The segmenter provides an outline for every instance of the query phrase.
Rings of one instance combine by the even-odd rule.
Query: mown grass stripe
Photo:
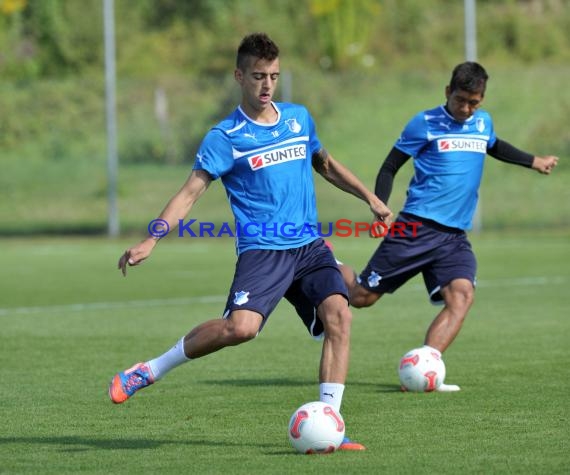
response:
[[[0,317],[10,315],[67,312],[77,312],[99,310],[112,310],[128,308],[133,308],[156,307],[186,305],[200,303],[204,304],[211,303],[221,303],[226,300],[226,296],[222,295],[211,295],[205,296],[186,298],[178,298],[101,302],[79,303],[74,304],[0,308]],[[490,279],[477,282],[477,287],[481,288],[490,287],[517,287],[543,285],[560,285],[566,283],[568,279],[563,276],[537,276],[533,277],[523,277],[506,279]],[[411,284],[406,289],[416,291],[425,289],[423,284]]]

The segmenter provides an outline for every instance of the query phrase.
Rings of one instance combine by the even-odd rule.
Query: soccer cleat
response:
[[[456,385],[450,385],[442,383],[436,390],[438,392],[455,392],[460,391],[460,387]]]
[[[123,372],[118,373],[113,377],[108,390],[109,396],[113,403],[118,404],[125,402],[129,398],[134,395],[135,392],[154,383],[154,378],[150,369],[150,367],[143,363],[138,363]]]
[[[344,437],[344,438],[337,450],[342,451],[360,451],[367,450],[365,446],[357,442],[351,441],[348,437]]]

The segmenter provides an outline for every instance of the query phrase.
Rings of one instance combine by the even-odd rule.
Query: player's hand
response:
[[[118,262],[118,270],[119,268],[125,277],[127,273],[127,266],[136,266],[143,262],[151,253],[157,241],[151,238],[148,238],[137,245],[126,250],[120,258]]]
[[[373,213],[375,217],[375,221],[371,224],[369,233],[370,237],[377,238],[384,235],[383,230],[387,229],[391,226],[393,218],[393,213],[380,199],[376,198],[374,202],[370,204],[370,208]]]
[[[557,156],[552,156],[548,156],[542,157],[535,156],[532,164],[532,168],[542,174],[550,174],[554,168],[557,164],[559,159]]]
[[[380,221],[389,226],[391,225],[393,217],[393,213],[381,200],[376,198],[376,199],[372,204],[371,202],[370,208],[375,217],[376,221]]]

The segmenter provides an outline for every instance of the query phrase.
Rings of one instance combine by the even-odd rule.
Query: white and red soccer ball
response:
[[[343,440],[345,432],[345,426],[344,421],[340,413],[332,406],[323,402],[317,401],[305,404],[298,408],[293,414],[289,422],[288,433],[289,439],[292,445],[299,453],[308,454],[324,454],[333,452],[339,447]]]
[[[414,349],[408,352],[400,359],[399,370],[399,376],[402,390],[413,392],[429,392],[437,390],[444,380],[446,373],[445,365],[439,353],[427,348],[423,347]]]

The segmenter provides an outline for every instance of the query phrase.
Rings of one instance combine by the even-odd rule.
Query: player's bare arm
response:
[[[546,174],[546,175],[550,174],[557,165],[559,158],[556,156],[549,156],[551,155],[542,157],[535,156],[532,163],[532,168],[542,174]]]
[[[362,182],[347,168],[335,159],[323,148],[312,156],[312,160],[313,168],[328,181],[340,189],[357,197],[367,202],[372,212],[377,219],[383,221],[388,225],[391,223],[393,215],[391,211],[374,193],[370,192]]]
[[[158,219],[164,220],[168,225],[168,229],[172,230],[176,228],[180,219],[184,219],[188,215],[194,204],[206,190],[211,182],[211,178],[208,173],[202,170],[194,170],[180,190],[173,196],[161,213]],[[119,260],[118,267],[126,277],[127,265],[134,266],[143,262],[151,253],[159,239],[153,236],[149,236],[136,245],[126,250]]]

